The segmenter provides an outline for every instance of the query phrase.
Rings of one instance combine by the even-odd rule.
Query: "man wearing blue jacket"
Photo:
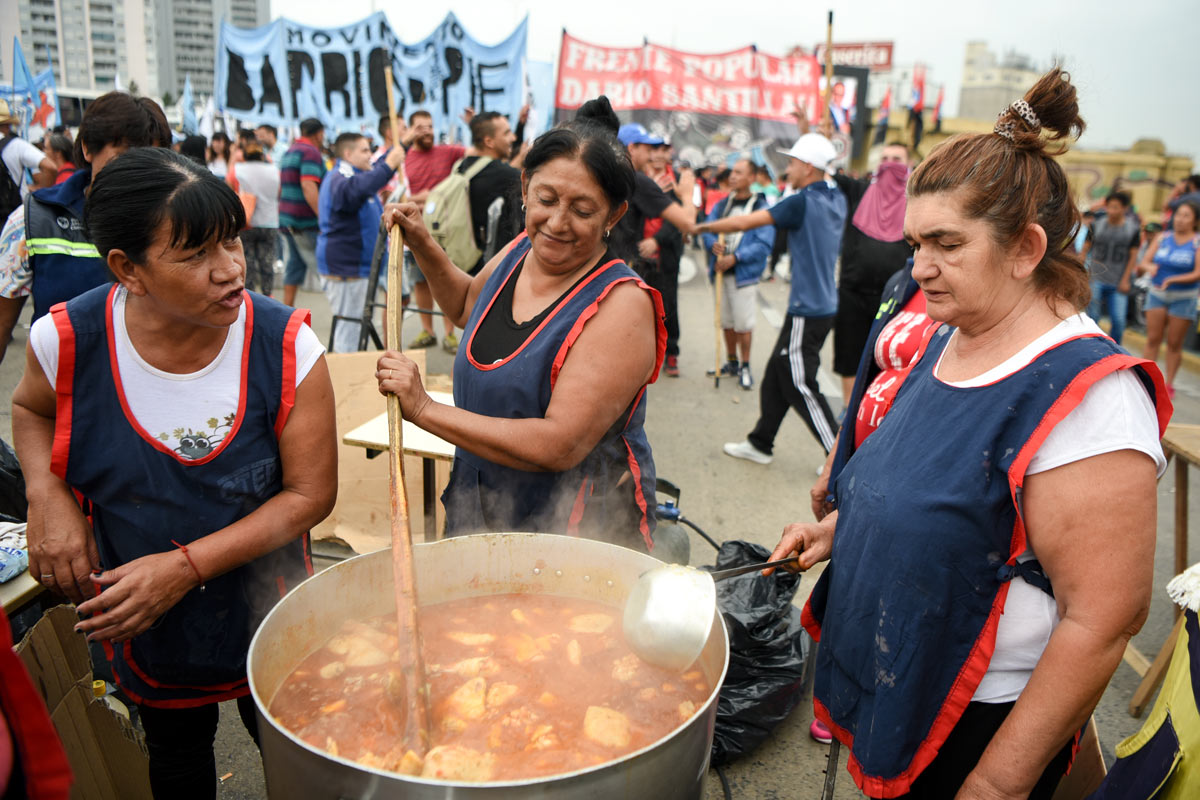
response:
[[[704,247],[709,253],[709,281],[715,281],[718,272],[723,280],[720,316],[727,352],[727,360],[720,374],[737,377],[742,390],[751,391],[754,384],[749,362],[752,334],[757,314],[757,286],[772,250],[775,238],[775,229],[769,225],[745,231],[725,234],[723,238],[711,233],[703,234]],[[709,221],[746,214],[769,207],[764,195],[750,191],[755,175],[755,166],[747,159],[741,159],[731,168],[729,178],[730,194],[715,205],[708,216]]]
[[[404,148],[394,147],[371,167],[371,150],[366,137],[357,133],[342,133],[334,142],[335,167],[326,174],[319,191],[319,231],[316,254],[323,290],[334,314],[331,352],[352,352],[357,351],[372,255],[382,213],[382,205],[377,195],[404,161]]]

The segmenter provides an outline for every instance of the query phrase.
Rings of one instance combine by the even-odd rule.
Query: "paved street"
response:
[[[757,418],[758,392],[744,392],[728,379],[717,390],[704,372],[713,365],[712,301],[709,286],[686,260],[679,293],[682,330],[681,378],[661,378],[651,391],[647,426],[659,475],[681,487],[683,514],[719,540],[741,538],[772,547],[787,522],[810,519],[808,492],[824,454],[797,416],[787,418],[780,433],[774,463],[765,467],[729,458],[721,453],[722,442],[742,440]],[[727,768],[734,798],[818,797],[827,748],[812,741],[807,734],[812,705],[805,701],[765,747]],[[1173,470],[1159,485],[1159,513],[1154,602],[1149,621],[1134,642],[1151,659],[1174,623],[1164,588],[1173,571]],[[218,738],[218,774],[234,773],[219,789],[222,799],[263,797],[259,760],[232,707],[226,708]],[[1125,709],[1139,679],[1131,666],[1121,664],[1096,713],[1103,751],[1110,764],[1115,744],[1141,725]],[[759,286],[762,310],[754,342],[752,366],[759,378],[786,305],[787,283],[781,279]],[[1186,370],[1178,378],[1175,421],[1200,423],[1200,376]],[[9,397],[22,369],[27,329],[19,325],[13,345],[0,369],[0,391]],[[322,338],[327,337],[329,314],[324,298],[318,293],[302,293],[300,300],[314,309],[314,327]],[[714,553],[711,547],[692,535],[692,564],[712,563]],[[449,373],[451,358],[439,350],[429,350],[428,366],[430,373]],[[838,775],[838,797],[858,797],[845,771]],[[11,441],[11,416],[7,404],[0,412],[0,435]],[[840,407],[840,391],[831,374],[822,377],[828,394]],[[796,600],[802,603],[816,576],[808,574]],[[722,789],[711,772],[708,797],[720,798]],[[1190,562],[1200,560],[1200,536],[1193,536]],[[419,330],[415,318],[405,322],[405,342]],[[829,364],[828,344],[823,364]]]

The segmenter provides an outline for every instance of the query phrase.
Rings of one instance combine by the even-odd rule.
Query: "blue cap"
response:
[[[618,138],[621,143],[627,146],[631,144],[646,144],[656,146],[665,144],[664,138],[652,135],[642,124],[634,122],[622,125],[618,132]]]

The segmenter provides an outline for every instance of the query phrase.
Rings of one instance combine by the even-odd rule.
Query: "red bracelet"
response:
[[[189,564],[195,573],[200,585],[199,586],[200,591],[205,591],[205,584],[200,572],[196,566],[188,551],[187,545],[183,545],[172,539],[171,542],[182,551]]]

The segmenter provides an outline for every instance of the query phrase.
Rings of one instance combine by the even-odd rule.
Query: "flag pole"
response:
[[[832,125],[832,113],[831,108],[832,86],[833,70],[832,49],[833,13],[831,9],[828,13],[825,58],[825,75],[826,81],[824,97],[824,120]]]

